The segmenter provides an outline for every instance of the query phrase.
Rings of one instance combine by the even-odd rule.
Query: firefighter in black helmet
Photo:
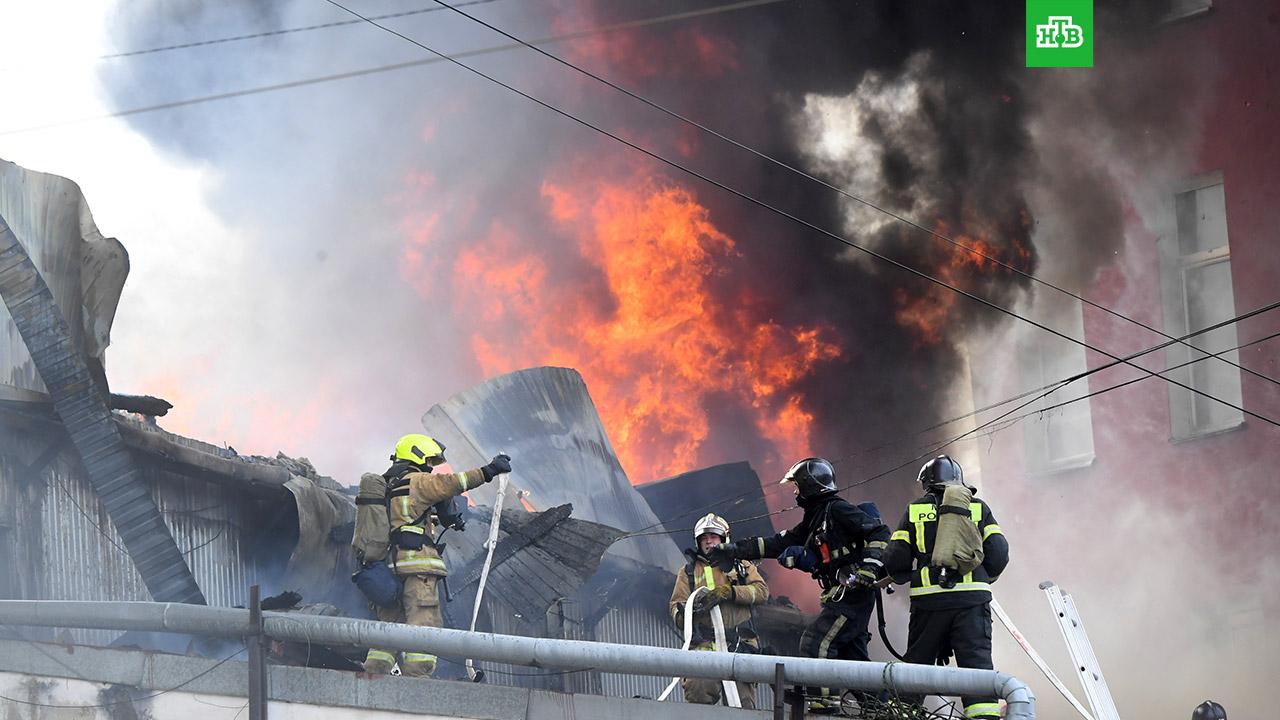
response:
[[[1192,720],[1227,720],[1227,715],[1223,706],[1215,701],[1207,700],[1195,708],[1192,715]]]
[[[932,665],[955,654],[958,667],[992,669],[991,646],[992,631],[990,586],[1004,570],[1008,561],[1008,544],[988,505],[974,496],[975,489],[965,484],[961,465],[944,454],[924,464],[917,478],[926,494],[910,504],[891,540],[885,560],[888,572],[898,582],[904,582],[910,574],[910,614],[906,662]],[[967,696],[962,698],[966,718],[1000,718],[999,705],[995,697]],[[949,548],[946,557],[935,550]]]
[[[855,505],[838,496],[833,465],[822,458],[806,458],[793,465],[780,482],[792,485],[804,514],[798,526],[770,537],[753,537],[722,545],[707,554],[715,564],[741,559],[777,558],[783,566],[810,572],[823,590],[821,615],[801,634],[800,653],[810,657],[868,661],[868,624],[874,605],[874,585],[884,574],[881,556],[886,547],[890,534],[871,504]],[[810,713],[832,713],[840,710],[839,698],[828,689],[810,688]]]

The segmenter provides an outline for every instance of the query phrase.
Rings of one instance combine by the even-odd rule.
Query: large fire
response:
[[[487,376],[543,363],[577,368],[586,380],[622,464],[634,482],[644,482],[734,457],[722,457],[709,442],[712,429],[708,403],[728,397],[748,414],[757,432],[773,446],[760,462],[809,453],[812,417],[797,386],[822,362],[840,356],[832,330],[821,325],[790,327],[762,317],[750,297],[715,297],[711,283],[739,258],[733,240],[714,226],[707,211],[686,189],[666,181],[644,178],[626,182],[556,180],[542,185],[543,208],[554,227],[571,239],[579,258],[552,257],[546,244],[499,223],[457,257],[453,273],[455,310],[472,319],[471,350]],[[582,262],[587,271],[567,276],[559,267]]]

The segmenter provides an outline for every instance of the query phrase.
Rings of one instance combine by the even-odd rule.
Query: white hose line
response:
[[[683,617],[683,639],[682,650],[689,650],[691,644],[693,629],[693,606],[697,598],[708,591],[708,587],[697,587],[690,594],[685,602]],[[726,636],[722,614],[718,605],[711,609],[711,615],[716,638],[716,647],[718,652],[728,652]],[[726,699],[731,707],[740,708],[741,702],[735,682],[731,680],[722,680]],[[660,702],[666,700],[673,692],[675,688],[682,678],[678,676],[673,678],[657,699]]]
[[[997,617],[1044,675],[1085,720],[1095,720],[1090,712],[1077,700],[1013,623],[1011,619],[999,603],[993,598],[990,605]]]
[[[682,650],[688,650],[691,643],[693,627],[693,605],[697,597],[709,590],[705,587],[697,587],[690,594],[685,602],[683,617],[683,641]],[[660,702],[666,700],[674,690],[677,684],[682,680],[678,675],[668,685],[661,695],[656,699]]]
[[[479,580],[470,626],[470,631],[475,631],[478,615],[497,542],[500,519],[508,483],[508,474],[503,473],[498,479],[498,484],[488,538],[485,543],[487,550],[486,557]],[[477,676],[473,659],[467,658],[465,663],[469,679],[474,681]]]
[[[711,610],[711,615],[714,631],[716,648],[717,652],[725,653],[729,652],[724,624],[720,606],[716,605]],[[741,703],[735,682],[731,680],[722,680],[725,697],[730,707],[741,708]]]

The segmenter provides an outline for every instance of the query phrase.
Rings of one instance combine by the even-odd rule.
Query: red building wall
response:
[[[1239,429],[1191,440],[1171,441],[1169,390],[1164,380],[1149,379],[1091,399],[1095,461],[1088,467],[1042,476],[1028,469],[1020,431],[1000,432],[980,454],[984,489],[1013,546],[1013,564],[996,592],[1062,676],[1070,676],[1071,663],[1036,584],[1050,578],[1075,595],[1123,718],[1185,718],[1199,701],[1211,697],[1225,704],[1231,717],[1275,717],[1271,688],[1280,657],[1280,506],[1272,490],[1280,486],[1280,428],[1250,416]],[[1172,83],[1166,91],[1186,96],[1188,113],[1201,108],[1192,98],[1207,87],[1199,143],[1181,177],[1137,178],[1155,191],[1201,173],[1222,172],[1236,314],[1280,300],[1280,2],[1215,2],[1211,12],[1162,27],[1144,53],[1181,68],[1182,85]],[[1156,234],[1149,215],[1135,208],[1123,250],[1083,292],[1086,298],[1158,328],[1164,328]],[[1156,335],[1086,306],[1083,323],[1087,342],[1116,354],[1132,352],[1163,341]],[[997,666],[1018,671],[1036,686],[1045,717],[1067,717],[1072,712],[1004,636],[997,641]],[[1244,408],[1280,421],[1280,386],[1243,373]],[[1280,338],[1240,351],[1241,366],[1280,379]],[[1238,324],[1239,344],[1280,330],[1280,310]],[[1091,376],[1091,392],[1141,374],[1128,367]],[[1009,396],[1027,386],[1015,375],[996,395]],[[1164,369],[1163,351],[1145,358],[1144,367]],[[1090,351],[1086,364],[1094,369],[1111,359]]]

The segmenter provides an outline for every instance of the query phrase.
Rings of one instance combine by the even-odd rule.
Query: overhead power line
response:
[[[903,215],[861,197],[746,144],[732,138],[684,115],[617,84],[610,80],[532,44],[478,17],[459,9],[464,3],[450,4],[442,0],[433,0],[442,8],[446,8],[563,66],[573,70],[698,130],[713,136],[772,164],[807,179],[854,201],[971,254],[986,259],[1018,275],[1075,299],[1089,306],[1126,321],[1168,339],[1173,337],[1154,327],[1083,297],[1049,281],[1040,278],[1002,260],[952,238]],[[1276,385],[1280,385],[1280,381],[1241,366],[1227,358],[1217,356],[1217,360]],[[1202,349],[1183,343],[1194,351],[1204,353]]]
[[[523,47],[519,42],[459,52],[451,55],[377,66],[350,71],[181,99],[109,112],[102,114],[0,131],[0,136],[23,134],[70,126],[107,119],[130,116],[291,89],[420,67],[444,62],[446,58],[465,58],[496,53]],[[667,23],[784,2],[794,0],[741,0],[735,2],[698,9],[626,21],[540,38],[529,42],[536,45],[570,41],[601,34]]]
[[[1122,388],[1151,378],[1153,376],[1141,376],[1068,400],[1012,418],[1007,423],[1011,425],[1025,418],[1059,409],[1071,404]],[[1159,372],[1160,375],[1184,368],[1208,359],[1256,345],[1280,337],[1280,332],[1276,332],[1252,341],[1216,352],[1209,356],[1186,361],[1178,364]],[[993,428],[994,432],[1005,428]]]
[[[255,33],[209,39],[149,48],[131,50],[101,55],[94,59],[99,61],[118,59],[159,53],[176,50],[188,49],[297,33],[347,26],[360,25],[362,20],[344,20],[303,26],[299,26]],[[437,12],[443,9],[436,4],[428,7],[407,11],[371,16],[377,19],[393,19]],[[464,0],[456,3],[453,8],[491,3],[497,0]]]
[[[909,273],[1006,315],[1024,322],[1051,334],[1152,375],[1154,372],[1101,348],[1075,338],[920,270],[848,239],[843,236],[775,206],[630,141],[599,126],[525,92],[453,57],[444,54],[418,41],[347,8],[335,0],[325,0],[333,5],[363,19],[371,25],[423,49],[438,57],[510,91],[583,126],[593,130],[664,164],[719,188],[751,203]],[[1280,422],[1173,379],[1163,378],[1168,382],[1280,428]]]
[[[928,443],[930,449],[886,470],[838,488],[842,491],[871,482],[933,455],[945,447],[997,425],[1010,416],[1075,381],[1114,366],[1115,362],[1053,382],[1035,390],[1027,391],[993,404],[985,408],[905,436],[902,440],[835,457],[831,462],[836,465],[854,456],[898,445],[910,438],[982,412],[1034,394],[1033,398],[1000,415],[940,444]],[[1136,353],[1131,358],[1158,351],[1177,341],[1183,341],[1259,315],[1280,307],[1280,300],[1265,306]],[[1153,376],[1145,375],[1059,404],[1036,410],[1008,420],[991,432],[1009,428],[1023,418],[1046,412],[1074,402],[1122,388]],[[754,490],[676,515],[668,521],[702,513],[721,506],[754,496]],[[646,532],[663,523],[657,523],[623,537],[633,537],[684,532],[684,529]],[[1219,355],[1245,348],[1280,336],[1278,332],[1248,343],[1213,353]],[[1157,376],[1210,359],[1206,356],[1191,360],[1153,374]],[[764,518],[791,510],[796,506],[790,506],[780,510],[740,520],[738,522]]]

